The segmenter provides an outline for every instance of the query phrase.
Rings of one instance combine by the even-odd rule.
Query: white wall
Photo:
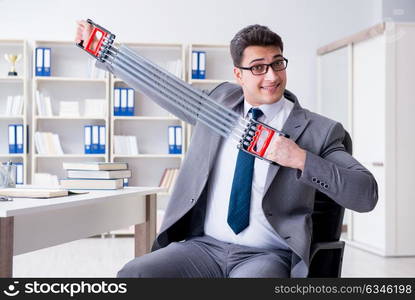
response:
[[[70,1],[58,0],[0,0],[0,39],[11,38],[16,39],[71,40],[74,36],[75,20],[88,17],[115,33],[119,41],[138,42],[179,42],[228,43],[236,32],[242,27],[255,23],[266,25],[281,35],[285,43],[284,55],[289,58],[288,77],[288,88],[298,95],[302,105],[315,110],[316,104],[316,48],[381,21],[381,0],[215,0],[135,0],[99,0],[74,0]]]

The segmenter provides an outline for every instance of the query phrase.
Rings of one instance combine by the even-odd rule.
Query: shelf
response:
[[[107,79],[84,78],[74,77],[60,77],[46,76],[42,77],[38,76],[35,76],[34,79],[35,81],[44,82],[50,81],[55,82],[55,81],[62,82],[89,82],[89,83],[93,82],[102,83],[106,83],[107,81]]]
[[[37,120],[101,120],[106,121],[106,117],[84,117],[82,116],[74,117],[64,116],[66,117],[56,116],[35,116],[34,118]]]
[[[2,115],[1,114],[0,119],[24,119],[24,116],[22,115],[10,116],[6,116]]]
[[[15,154],[3,154],[5,153],[1,154],[0,152],[0,157],[21,157],[25,156],[25,153]]]
[[[15,83],[23,82],[24,78],[19,76],[19,77],[14,76],[10,76],[8,77],[0,77],[0,83],[10,83],[17,82]]]
[[[34,154],[34,158],[105,158],[106,154],[72,154],[54,155],[48,155]]]
[[[147,154],[129,155],[115,155],[114,153],[113,158],[181,158],[182,156],[182,154]]]
[[[179,121],[181,120],[176,117],[151,117],[133,116],[114,116],[113,119],[116,120],[120,120],[139,121]]]

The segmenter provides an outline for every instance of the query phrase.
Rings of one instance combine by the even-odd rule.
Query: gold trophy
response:
[[[17,76],[18,74],[16,71],[15,66],[17,62],[21,59],[21,55],[19,54],[5,54],[5,59],[11,64],[11,68],[9,72],[8,71],[8,76]]]

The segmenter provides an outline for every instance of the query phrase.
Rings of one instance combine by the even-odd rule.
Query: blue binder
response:
[[[197,79],[199,78],[198,69],[198,51],[192,51],[192,79]]]
[[[182,127],[180,126],[175,126],[175,154],[181,154],[182,152]]]
[[[114,116],[119,116],[120,114],[120,100],[121,102],[120,88],[114,88]]]
[[[99,126],[97,125],[92,125],[92,131],[91,138],[92,136],[91,149],[91,154],[98,154],[99,152]]]
[[[128,94],[127,93],[127,89],[125,88],[120,88],[120,99],[121,97],[120,104],[120,115],[122,116],[126,116],[127,114],[127,98]]]
[[[14,163],[16,166],[16,172],[15,183],[18,184],[23,184],[24,182],[23,183],[24,174],[23,163]]]
[[[44,48],[43,53],[43,76],[50,76],[51,74],[51,48]]]
[[[91,150],[92,134],[92,127],[91,125],[88,125],[84,126],[84,144],[85,154],[91,154],[92,148]]]
[[[175,126],[169,126],[168,129],[168,144],[169,154],[175,154],[176,149],[175,144]]]
[[[35,49],[35,75],[38,76],[43,76],[43,48],[39,48],[39,47]]]
[[[19,124],[15,125],[15,145],[16,149],[15,153],[23,153],[23,134],[23,124]]]
[[[106,142],[106,130],[105,126],[101,125],[99,127],[99,153],[101,154],[105,154]]]
[[[11,124],[11,125],[8,126],[8,139],[9,149],[9,153],[12,154],[16,153],[16,125]]]
[[[199,75],[198,78],[201,79],[206,79],[206,52],[204,51],[199,51],[198,54],[198,71]]]
[[[127,91],[127,115],[130,116],[134,116],[134,89],[130,88],[128,88]]]

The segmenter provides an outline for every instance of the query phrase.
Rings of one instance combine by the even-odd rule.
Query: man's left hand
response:
[[[285,137],[281,136],[276,136],[274,135],[268,147],[264,157],[277,163],[282,166],[287,167],[299,169],[303,172],[306,156],[306,151],[298,146],[294,141]]]

